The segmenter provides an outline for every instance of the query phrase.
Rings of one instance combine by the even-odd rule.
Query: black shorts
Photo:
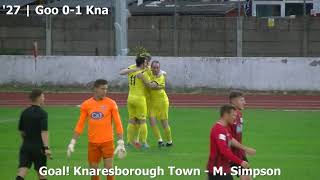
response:
[[[33,162],[34,166],[34,168],[37,172],[40,168],[40,167],[48,165],[47,164],[47,159],[44,153],[44,150],[40,147],[26,147],[22,146],[20,149],[19,156],[19,168],[24,167],[31,168]]]
[[[233,178],[231,174],[223,175],[214,175],[210,173],[208,175],[208,180],[233,180]]]
[[[240,165],[234,164],[231,165],[231,169],[232,167],[239,167],[239,169],[242,169],[242,167]],[[246,156],[244,156],[242,159],[244,161],[248,162],[248,160]],[[239,175],[236,176],[239,177]],[[240,167],[239,166],[240,166]]]

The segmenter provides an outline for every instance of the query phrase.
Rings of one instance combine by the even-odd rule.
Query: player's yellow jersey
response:
[[[150,91],[151,101],[155,101],[160,100],[168,101],[168,97],[165,91],[165,89],[153,89],[151,90]],[[159,76],[158,77],[152,74],[151,74],[150,78],[151,82],[156,82],[160,85],[164,87],[165,87],[165,84],[166,78],[164,74],[162,74]]]
[[[143,70],[146,71],[149,76],[153,75],[152,74],[151,67],[149,66],[145,69]],[[133,64],[129,66],[128,69],[132,69],[137,67],[135,66],[137,65]]]
[[[148,67],[143,70],[147,73],[148,76],[150,76],[152,75],[151,67],[149,65]],[[127,68],[130,69],[136,68],[136,65],[134,64],[132,65],[131,65]]]
[[[136,64],[133,64],[129,66],[128,69],[131,69],[136,68]]]
[[[146,88],[146,97],[148,107],[150,104],[149,105],[151,96],[150,93],[151,89],[150,88]],[[149,77],[149,79],[152,75],[151,67],[149,65],[145,70],[146,75],[150,76]]]
[[[145,70],[148,76],[151,77],[152,75],[152,71],[150,66],[148,66]]]
[[[129,96],[143,96],[145,97],[148,89],[144,84],[142,80],[136,77],[137,74],[142,73],[144,77],[147,81],[150,81],[150,78],[145,71],[146,70],[141,70],[131,73],[128,74],[128,78],[129,92]],[[134,65],[134,66],[132,65],[127,68],[132,68],[136,66]]]

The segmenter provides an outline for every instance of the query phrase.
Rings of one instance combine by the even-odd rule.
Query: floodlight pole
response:
[[[242,57],[242,41],[243,35],[242,37],[243,33],[242,24],[243,24],[242,20],[243,20],[241,16],[241,2],[242,1],[238,0],[238,8],[237,25],[237,32],[236,30],[237,34],[237,57]]]
[[[174,42],[173,44],[174,48],[173,46],[174,51],[173,54],[174,56],[178,56],[178,39],[177,24],[177,0],[174,0],[174,23],[173,21],[174,25],[174,32],[173,36]]]
[[[304,0],[303,3],[304,3],[303,6],[303,27],[304,27],[303,32],[303,36],[302,49],[303,47],[302,52],[302,56],[307,57],[308,55],[308,20],[309,22],[307,15],[306,4],[306,0]]]
[[[51,26],[52,24],[51,15],[46,15],[46,54],[47,56],[52,55],[52,26]]]
[[[238,17],[242,16],[241,15],[241,0],[238,0]]]
[[[115,24],[114,22],[116,38],[115,40],[116,48],[116,55],[119,56],[125,56],[128,54],[127,39],[127,30],[128,32],[127,24],[128,16],[127,1],[123,0],[114,0],[115,18]]]
[[[306,10],[307,12],[306,7],[306,0],[304,0],[303,3],[304,3],[303,6],[303,15],[306,16],[307,14]]]

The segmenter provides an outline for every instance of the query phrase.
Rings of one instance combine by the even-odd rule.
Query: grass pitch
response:
[[[293,111],[271,110],[255,110],[252,109],[244,111],[244,118],[245,122],[244,133],[244,144],[251,146],[257,149],[257,155],[249,158],[250,163],[253,168],[281,168],[281,176],[270,177],[264,176],[260,176],[255,179],[262,180],[266,179],[275,180],[285,180],[318,179],[319,175],[317,174],[320,158],[320,135],[319,131],[320,123],[320,111]],[[204,171],[207,162],[209,147],[209,132],[212,125],[218,118],[218,113],[216,109],[202,108],[170,108],[170,120],[175,146],[172,148],[167,148],[159,149],[154,139],[150,129],[148,137],[151,148],[145,151],[129,150],[127,158],[123,160],[116,159],[114,164],[121,168],[149,168],[159,166],[165,169],[165,175],[154,178],[161,180],[201,180],[205,179],[205,174],[202,170],[201,176],[170,176],[167,166],[175,166],[178,168],[199,168]],[[72,131],[78,118],[79,112],[78,107],[45,107],[49,114],[50,145],[52,149],[54,159],[48,161],[49,168],[59,168],[63,166],[78,166],[87,167],[87,144],[86,131],[80,138],[76,145],[75,152],[69,160],[66,156],[66,149],[72,135]],[[0,179],[6,180],[14,179],[16,175],[18,162],[18,151],[21,141],[17,129],[18,119],[22,108],[0,108],[0,170],[1,168]],[[86,176],[49,176],[48,179],[53,180],[68,180],[72,179],[83,180],[91,179]],[[151,179],[148,176],[118,176],[116,180],[138,180]],[[125,108],[121,108],[121,115],[125,129],[127,122],[127,113]],[[35,171],[31,170],[26,179],[36,179]]]

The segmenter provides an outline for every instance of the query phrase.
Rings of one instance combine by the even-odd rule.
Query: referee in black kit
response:
[[[37,172],[40,180],[44,180],[47,178],[40,175],[39,172],[40,167],[46,166],[47,162],[47,157],[51,157],[51,152],[48,145],[48,117],[47,112],[40,107],[44,104],[44,95],[41,89],[35,89],[30,93],[29,97],[31,101],[31,105],[23,111],[20,117],[18,128],[20,132],[23,142],[19,154],[19,167],[17,176],[15,180],[24,180],[24,178],[27,174],[28,169],[34,164],[34,168]]]

